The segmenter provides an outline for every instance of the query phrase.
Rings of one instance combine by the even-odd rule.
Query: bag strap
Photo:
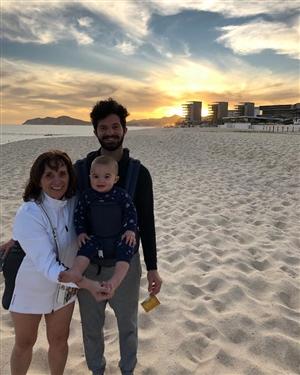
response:
[[[125,189],[131,197],[133,199],[135,194],[136,186],[138,178],[140,167],[141,162],[137,159],[130,158],[129,161],[128,167],[125,184]]]
[[[55,230],[53,226],[49,216],[47,212],[42,203],[39,204],[39,205],[45,214],[50,224],[53,236],[55,243],[55,251],[58,261],[59,259],[59,249],[57,239],[57,235]]]

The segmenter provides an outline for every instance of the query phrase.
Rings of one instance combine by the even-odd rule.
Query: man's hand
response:
[[[77,241],[80,248],[83,244],[87,243],[85,242],[91,238],[86,234],[88,233],[82,233],[78,235],[77,240]]]
[[[4,258],[8,253],[14,245],[15,243],[16,242],[12,239],[9,240],[0,246],[0,250],[1,258]]]
[[[110,297],[110,291],[102,282],[101,284],[97,281],[92,280],[85,277],[83,277],[81,281],[77,283],[78,287],[80,288],[87,289],[93,296],[96,300],[98,302],[109,299]]]
[[[125,243],[130,246],[132,247],[136,245],[136,236],[134,231],[128,230],[122,235],[121,240],[125,239]]]
[[[107,295],[107,299],[111,299],[112,298],[114,294],[116,289],[117,289],[115,285],[109,280],[107,281],[105,281],[101,282],[101,286],[106,294]]]
[[[155,295],[159,293],[161,288],[162,282],[162,280],[157,270],[151,270],[147,272],[148,286],[148,290],[150,294],[151,295]]]

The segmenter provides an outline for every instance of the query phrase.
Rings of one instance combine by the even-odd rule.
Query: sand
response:
[[[300,374],[300,254],[299,222],[300,210],[300,136],[288,134],[266,134],[216,131],[212,132],[193,129],[153,129],[128,132],[126,143],[133,151],[134,156],[141,159],[153,174],[159,267],[164,283],[159,297],[162,305],[147,314],[140,307],[139,322],[139,359],[135,375],[283,375]],[[10,238],[12,219],[19,204],[22,190],[32,161],[40,153],[53,147],[67,151],[74,160],[97,147],[97,141],[91,137],[69,138],[49,138],[41,140],[23,141],[4,145],[1,149],[1,241]],[[71,327],[69,356],[65,374],[88,374],[83,352],[79,312],[77,306]],[[112,312],[108,309],[105,333],[106,341],[107,375],[118,374],[118,345],[116,325]],[[1,309],[1,375],[9,375],[9,359],[14,335],[9,313]],[[45,326],[41,325],[29,374],[47,374]],[[147,285],[144,271],[140,296],[142,301],[147,295]]]

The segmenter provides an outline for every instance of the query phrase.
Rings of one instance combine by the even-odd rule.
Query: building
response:
[[[262,116],[271,117],[279,117],[285,119],[296,119],[300,118],[300,103],[297,103],[293,105],[292,104],[280,105],[274,105],[260,106],[260,110],[262,111]]]
[[[223,118],[223,124],[217,126],[220,128],[233,129],[247,131],[258,131],[278,133],[300,133],[300,121],[298,124],[297,122],[287,123],[285,119],[272,117],[252,116],[236,116],[232,117],[227,117]]]
[[[236,113],[234,109],[228,109],[228,117],[234,117]]]
[[[239,103],[239,104],[235,106],[235,115],[238,116],[254,116],[255,114],[255,107],[254,103],[250,102],[242,102],[244,103]]]
[[[223,123],[226,124],[237,124],[258,125],[267,125],[282,124],[282,119],[280,118],[274,118],[258,116],[229,116],[223,118]],[[251,128],[251,127],[252,126],[248,127]]]
[[[254,116],[260,116],[261,114],[260,107],[258,106],[259,107],[255,107],[254,110]]]
[[[209,104],[208,108],[209,110],[209,118],[212,124],[221,124],[222,122],[222,118],[228,116],[228,102],[215,102],[217,103]]]
[[[191,125],[200,124],[201,120],[201,118],[202,102],[194,101],[190,101],[182,105],[184,120],[185,124]]]

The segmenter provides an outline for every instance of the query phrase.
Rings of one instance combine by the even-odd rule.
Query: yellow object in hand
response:
[[[159,300],[158,299],[155,295],[150,295],[149,297],[144,300],[141,304],[145,311],[148,312],[150,311],[160,304]]]

